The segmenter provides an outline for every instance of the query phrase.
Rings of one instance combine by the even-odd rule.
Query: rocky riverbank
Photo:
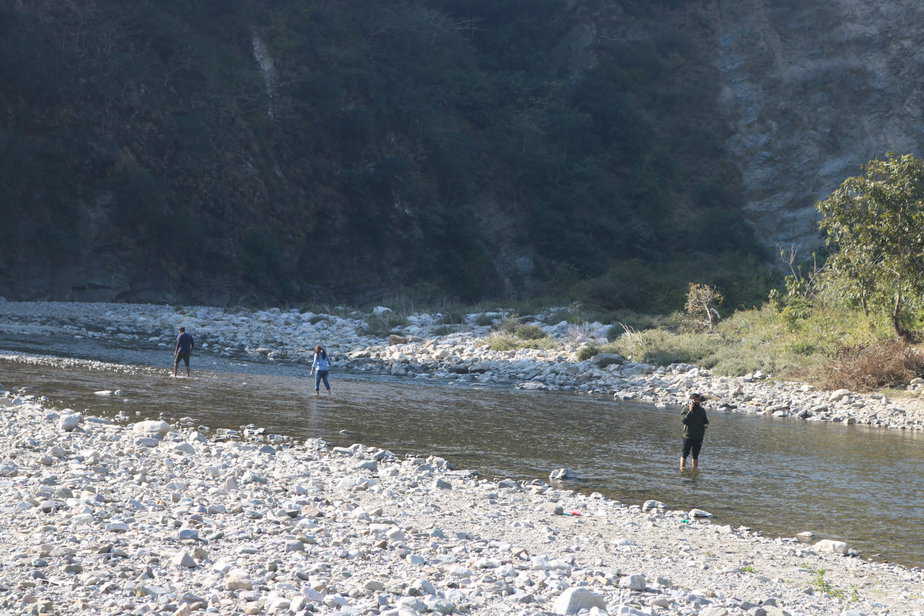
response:
[[[704,369],[685,364],[658,367],[629,361],[617,354],[604,353],[579,362],[578,351],[586,345],[604,342],[609,325],[598,323],[577,326],[562,322],[547,324],[552,311],[521,319],[549,336],[549,343],[538,349],[492,350],[488,344],[494,325],[507,316],[501,311],[465,315],[462,324],[445,325],[441,314],[414,314],[392,329],[393,335],[372,335],[369,322],[388,314],[388,308],[378,307],[372,314],[346,310],[334,315],[295,310],[230,311],[213,307],[175,307],[159,305],[91,304],[55,302],[0,302],[0,329],[10,334],[26,336],[65,335],[172,349],[175,328],[184,324],[197,338],[201,350],[216,354],[271,361],[309,362],[314,344],[323,343],[333,355],[335,367],[361,371],[541,390],[568,390],[610,395],[618,399],[646,401],[661,406],[682,404],[690,391],[700,391],[710,397],[709,408],[733,412],[911,430],[924,430],[924,408],[916,395],[894,400],[880,394],[859,394],[845,390],[821,391],[805,383],[781,381],[759,372],[741,377],[719,377]]]
[[[7,555],[0,567],[0,609],[5,613],[50,614],[312,614],[413,616],[417,614],[567,614],[584,607],[590,614],[735,616],[921,614],[924,609],[924,572],[848,556],[845,544],[825,540],[812,545],[792,539],[767,539],[743,527],[733,528],[703,512],[673,511],[658,502],[624,504],[567,490],[567,485],[484,480],[467,471],[453,471],[442,458],[398,458],[389,452],[360,445],[332,448],[317,440],[295,442],[272,436],[259,441],[235,441],[232,434],[150,420],[124,426],[110,419],[43,407],[34,396],[3,392],[0,401],[0,507],[4,519],[0,545]]]

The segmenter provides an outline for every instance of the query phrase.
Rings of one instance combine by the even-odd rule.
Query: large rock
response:
[[[834,553],[843,555],[848,553],[848,547],[847,542],[825,539],[816,543],[813,547],[815,551],[822,553]]]
[[[601,353],[596,355],[592,358],[592,362],[598,367],[603,368],[613,364],[621,364],[625,362],[625,358],[618,354],[614,353]]]
[[[79,413],[70,413],[62,416],[59,423],[60,429],[64,431],[72,431],[78,427],[83,421],[83,416]]]
[[[554,603],[553,610],[554,614],[566,615],[575,614],[582,610],[588,610],[594,607],[604,610],[607,610],[606,602],[602,596],[584,587],[574,587],[566,590],[562,593]]]
[[[132,429],[135,434],[146,436],[151,436],[162,437],[171,431],[172,428],[170,424],[161,420],[147,420],[133,424]]]

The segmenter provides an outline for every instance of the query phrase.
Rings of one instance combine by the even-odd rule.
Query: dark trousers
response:
[[[320,384],[323,379],[326,390],[328,391],[332,390],[328,381],[328,370],[317,370],[316,373],[316,383],[315,388],[316,392],[320,392]]]
[[[696,439],[684,438],[683,443],[682,457],[685,458],[691,455],[694,460],[698,459],[701,448],[702,447],[703,439]]]
[[[181,352],[176,354],[175,361],[174,370],[176,370],[181,360],[185,362],[185,365],[188,371],[190,362],[190,353],[185,353]]]

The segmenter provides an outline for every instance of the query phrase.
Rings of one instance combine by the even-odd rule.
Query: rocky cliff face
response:
[[[811,246],[819,244],[814,203],[826,196],[848,176],[857,174],[862,164],[889,151],[921,153],[924,101],[924,4],[913,0],[867,2],[860,0],[720,0],[707,11],[716,25],[713,46],[721,91],[718,111],[729,120],[732,130],[727,142],[730,157],[741,173],[747,216],[753,221],[763,242],[770,246],[784,245]]]
[[[564,290],[575,281],[605,281],[585,293],[601,306],[628,307],[620,294],[652,264],[686,263],[697,279],[714,282],[723,274],[707,270],[719,257],[736,264],[758,248],[817,245],[814,204],[869,159],[887,151],[919,152],[922,136],[924,8],[911,0],[869,3],[852,0],[537,0],[526,6],[512,0],[420,0],[403,4],[236,0],[66,3],[38,0],[0,5],[0,216],[7,224],[0,256],[0,284],[6,297],[217,302],[321,299],[362,301],[407,288],[469,300]],[[636,308],[657,282],[636,288]]]

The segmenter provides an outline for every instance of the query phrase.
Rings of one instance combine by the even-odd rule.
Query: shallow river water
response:
[[[131,375],[85,367],[34,366],[15,361],[0,361],[0,385],[47,395],[55,406],[106,414],[122,411],[132,416],[190,417],[212,427],[238,427],[248,423],[297,438],[319,437],[340,445],[360,442],[402,453],[445,456],[456,468],[476,469],[484,475],[547,479],[550,470],[565,466],[582,479],[568,483],[578,490],[597,492],[636,505],[648,498],[662,500],[671,508],[699,507],[716,514],[716,522],[750,526],[771,535],[788,536],[809,529],[824,537],[843,539],[867,557],[924,567],[924,434],[710,412],[710,423],[698,474],[679,474],[676,467],[680,444],[678,410],[577,395],[452,386],[416,379],[411,381],[333,373],[334,396],[315,398],[301,366],[256,363],[196,355],[193,378],[171,379],[163,368],[170,352],[109,347],[82,340],[43,339],[18,340],[0,335],[0,348],[23,352],[73,356],[147,367]],[[97,396],[94,391],[119,389],[120,396]]]

